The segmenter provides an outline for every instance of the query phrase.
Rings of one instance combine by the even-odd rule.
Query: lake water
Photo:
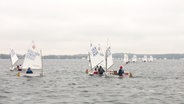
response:
[[[9,69],[10,65],[10,61],[5,59],[1,59],[0,62],[0,104],[136,104],[134,103],[141,104],[184,104],[184,60],[158,60],[153,62],[141,63],[131,63],[125,66],[124,65],[125,70],[132,72],[135,78],[127,78],[121,79],[115,78],[91,77],[85,74],[85,69],[89,68],[87,60],[71,59],[61,59],[63,60],[55,59],[47,59],[43,60],[44,65],[44,72],[45,76],[43,77],[25,78],[27,77],[17,77],[15,72],[10,72]],[[112,69],[118,69],[122,62],[121,60],[115,60]]]

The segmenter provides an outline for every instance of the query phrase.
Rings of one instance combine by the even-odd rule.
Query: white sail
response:
[[[153,62],[153,56],[150,56],[149,61],[149,62]]]
[[[91,43],[90,45],[89,56],[89,60],[91,68],[92,69],[98,65],[103,61],[104,57],[104,55],[101,51],[101,47],[97,47],[97,46]]]
[[[113,77],[113,75],[112,71],[109,70],[109,69],[113,64],[113,60],[112,55],[111,48],[109,44],[107,44],[107,47],[105,53],[105,68],[106,72],[105,73],[105,77],[109,78],[107,77]]]
[[[127,54],[124,54],[124,62],[127,63],[129,61],[128,56]]]
[[[137,56],[135,55],[133,55],[132,60],[132,62],[137,62]]]
[[[33,45],[31,49],[28,49],[27,54],[26,52],[25,57],[22,67],[24,69],[28,69],[29,66],[31,69],[42,69],[42,57],[41,52],[37,51],[37,50],[34,45]]]
[[[105,57],[106,52],[105,54],[104,52],[101,45],[99,44],[98,43],[98,48],[97,48],[101,56],[103,56],[103,60],[102,61],[98,66],[100,66],[104,68],[106,67],[105,59],[106,55]]]
[[[105,52],[105,62],[106,64],[105,65],[107,71],[113,64],[113,60],[112,55],[111,48],[108,44],[108,46]]]
[[[105,50],[105,54],[104,51],[102,49],[101,45],[99,44],[98,43],[98,48],[97,48],[100,55],[101,56],[103,56],[103,60],[97,65],[100,66],[101,66],[107,70],[108,69],[113,65],[113,60],[111,51],[111,47],[107,44],[107,46]]]
[[[147,56],[145,55],[142,59],[143,62],[147,62]]]
[[[12,71],[15,64],[18,60],[18,58],[14,50],[12,49],[11,48],[10,55],[11,65],[12,67],[11,69]]]

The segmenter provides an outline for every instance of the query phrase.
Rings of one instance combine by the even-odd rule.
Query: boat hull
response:
[[[119,76],[117,72],[118,71],[108,71],[106,72],[101,76],[105,76],[106,78],[117,77],[119,78],[130,77],[130,78],[133,77],[131,72],[125,71],[126,72],[122,75],[124,76]],[[87,74],[90,76],[96,76],[100,74],[94,74],[93,72],[89,71],[87,71]]]
[[[21,76],[26,77],[38,77],[42,75],[40,74],[24,74]]]
[[[22,77],[37,77],[44,76],[40,73],[34,74],[27,74],[18,72],[17,75],[17,76]]]

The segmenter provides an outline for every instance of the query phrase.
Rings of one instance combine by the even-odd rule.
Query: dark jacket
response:
[[[32,74],[33,73],[31,69],[29,67],[26,73],[28,74]]]
[[[124,71],[121,67],[118,72],[118,75],[121,76],[124,74]]]
[[[105,72],[103,68],[101,66],[99,69],[99,74],[103,74],[103,72]]]

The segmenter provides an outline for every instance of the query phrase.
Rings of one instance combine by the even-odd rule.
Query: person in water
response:
[[[104,71],[105,72],[103,68],[100,66],[99,69],[99,74],[102,75],[103,75]]]
[[[123,76],[124,73],[123,66],[120,66],[120,68],[118,72],[119,77],[120,76]]]
[[[30,67],[29,67],[26,72],[26,74],[33,74],[33,73]]]

